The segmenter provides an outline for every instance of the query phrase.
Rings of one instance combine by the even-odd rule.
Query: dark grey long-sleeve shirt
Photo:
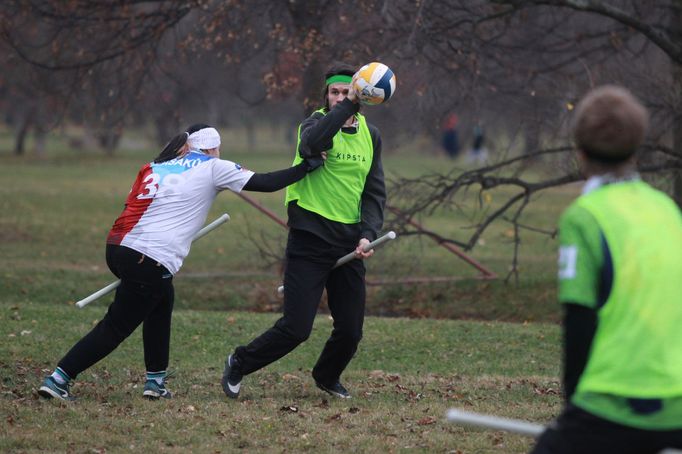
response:
[[[298,206],[295,201],[288,203],[288,225],[292,228],[308,231],[324,239],[330,243],[351,248],[356,246],[361,237],[371,241],[375,240],[383,224],[386,194],[381,156],[382,144],[378,128],[368,123],[368,127],[373,145],[373,157],[371,166],[367,176],[361,197],[361,221],[356,224],[345,224],[330,220]],[[358,106],[347,99],[335,105],[326,115],[316,111],[301,124],[301,142],[298,150],[302,157],[313,157],[331,149],[333,145],[333,137],[340,132],[347,119],[358,111]],[[357,133],[357,128],[343,128],[344,133]]]

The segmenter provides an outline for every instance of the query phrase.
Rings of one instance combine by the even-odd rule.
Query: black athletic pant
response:
[[[333,320],[333,330],[312,372],[314,379],[326,385],[334,384],[352,358],[362,337],[365,305],[365,268],[362,260],[354,260],[338,268],[331,270],[337,259],[353,250],[357,244],[350,244],[344,247],[334,246],[315,235],[301,230],[291,229],[289,234],[286,255],[287,260],[284,279],[284,299],[283,316],[269,329],[246,346],[239,346],[235,352],[241,372],[245,375],[253,372],[286,355],[309,337],[324,288],[327,290],[328,304]]]
[[[107,245],[106,260],[110,269],[121,281],[113,301],[104,317],[90,332],[77,342],[58,364],[72,379],[108,355],[143,322],[144,359],[147,371],[163,371],[168,369],[171,321],[174,298],[174,292],[171,273],[162,265],[134,250],[123,246]]]
[[[539,438],[536,446],[530,453],[535,454],[657,454],[665,448],[682,449],[682,429],[666,431],[643,430],[617,424],[598,417],[579,408],[569,403],[560,416]]]

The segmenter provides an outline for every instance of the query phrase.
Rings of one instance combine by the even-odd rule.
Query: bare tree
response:
[[[590,86],[608,82],[621,83],[633,89],[651,109],[654,117],[645,154],[639,165],[641,172],[653,176],[662,184],[674,182],[675,191],[679,191],[679,174],[682,164],[679,127],[680,119],[679,58],[680,52],[679,25],[671,26],[670,18],[680,15],[680,2],[643,2],[531,1],[462,2],[464,1],[424,2],[421,25],[412,41],[418,43],[420,53],[436,68],[451,72],[450,84],[464,88],[476,104],[480,101],[497,105],[497,125],[508,128],[520,125],[529,132],[524,154],[509,153],[499,156],[498,162],[478,169],[395,181],[393,200],[402,203],[402,215],[394,221],[398,229],[416,215],[439,209],[462,210],[461,196],[473,191],[479,195],[478,218],[467,239],[441,238],[469,249],[473,248],[481,234],[495,221],[509,222],[513,226],[515,249],[509,277],[517,276],[518,250],[523,229],[554,235],[523,222],[523,213],[538,192],[580,179],[568,154],[572,148],[566,125],[573,105]],[[493,208],[486,207],[484,194],[502,187],[514,189],[505,200]],[[545,164],[544,168],[535,166],[533,175],[525,172],[529,162]],[[407,228],[403,228],[403,234],[417,234]],[[537,181],[538,170],[546,176]]]
[[[364,2],[355,13],[372,20],[354,21],[346,3],[340,0],[281,2],[261,0],[242,1],[180,0],[123,0],[112,4],[93,0],[70,1],[54,0],[7,0],[0,16],[0,41],[33,72],[42,71],[75,82],[62,96],[73,106],[73,116],[87,122],[101,146],[109,152],[113,151],[126,122],[144,110],[153,118],[161,136],[176,128],[180,120],[177,110],[207,114],[215,120],[228,118],[230,109],[242,111],[240,117],[247,128],[253,124],[243,108],[296,96],[310,109],[319,103],[320,75],[326,65],[335,60],[362,61],[383,48],[381,17],[371,13],[380,2]]]
[[[17,66],[4,66],[13,77],[22,82],[27,100],[23,104],[31,114],[25,116],[41,134],[64,118],[75,118],[90,123],[92,133],[104,150],[112,152],[120,137],[125,120],[131,109],[146,75],[145,66],[153,59],[155,50],[161,38],[167,33],[200,2],[196,1],[153,1],[125,0],[113,3],[94,1],[10,0],[4,2],[0,18],[0,39],[8,57],[21,63]],[[26,124],[18,128],[17,143],[21,143],[28,128]],[[58,116],[53,109],[56,99],[63,109]],[[73,108],[67,115],[67,107]],[[45,121],[46,115],[53,121]]]
[[[0,82],[0,101],[7,105],[17,100],[28,113],[35,106],[48,114],[41,124],[49,125],[64,117],[89,124],[105,148],[112,150],[125,124],[142,124],[152,117],[161,142],[191,117],[222,124],[241,120],[247,128],[275,114],[274,103],[288,106],[282,115],[297,118],[321,102],[322,72],[329,63],[339,60],[358,65],[375,59],[389,64],[398,75],[399,93],[375,118],[384,133],[386,151],[395,142],[424,132],[436,137],[441,117],[454,110],[463,113],[463,125],[485,122],[489,135],[499,135],[495,161],[481,168],[394,182],[394,203],[399,204],[404,219],[439,208],[461,209],[461,194],[475,192],[483,202],[485,193],[502,187],[515,189],[508,198],[493,209],[480,204],[476,224],[467,238],[443,238],[470,249],[494,221],[510,222],[515,232],[514,240],[518,248],[521,230],[538,230],[524,222],[523,214],[536,193],[580,178],[571,161],[567,124],[573,105],[589,87],[610,81],[627,85],[649,106],[654,118],[641,171],[654,176],[681,201],[682,135],[682,7],[679,1],[591,0],[410,0],[350,2],[342,0],[272,2],[268,0],[122,0],[112,4],[91,0],[7,0],[0,12],[0,43],[6,70]],[[28,127],[15,119],[19,138]],[[292,114],[291,104],[301,108]]]
[[[682,3],[676,0],[664,1],[614,1],[608,2],[588,0],[557,0],[513,1],[498,0],[495,2],[511,7],[504,14],[518,14],[527,11],[534,11],[540,8],[553,7],[563,10],[579,11],[583,16],[596,16],[604,19],[605,28],[602,33],[608,33],[612,45],[620,48],[627,46],[626,40],[641,42],[637,46],[626,49],[626,53],[633,57],[640,58],[644,55],[642,42],[656,46],[668,58],[667,65],[669,69],[668,77],[663,78],[666,82],[666,90],[656,94],[663,100],[669,104],[663,117],[663,129],[672,131],[672,154],[675,159],[671,163],[677,170],[681,167],[679,162],[682,158]],[[679,170],[672,175],[673,193],[678,205],[682,206],[682,174]],[[658,107],[660,102],[649,102]],[[579,26],[575,30],[582,31]],[[654,132],[663,135],[660,131]]]

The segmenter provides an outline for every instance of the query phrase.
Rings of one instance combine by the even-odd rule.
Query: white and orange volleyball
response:
[[[377,62],[372,62],[361,67],[354,76],[353,86],[361,103],[369,105],[378,105],[390,99],[395,92],[396,86],[396,78],[392,70],[384,64]]]

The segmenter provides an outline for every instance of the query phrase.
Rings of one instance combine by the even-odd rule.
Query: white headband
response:
[[[208,127],[195,132],[188,136],[187,142],[192,149],[199,149],[206,150],[216,148],[221,144],[220,136],[216,128]]]

